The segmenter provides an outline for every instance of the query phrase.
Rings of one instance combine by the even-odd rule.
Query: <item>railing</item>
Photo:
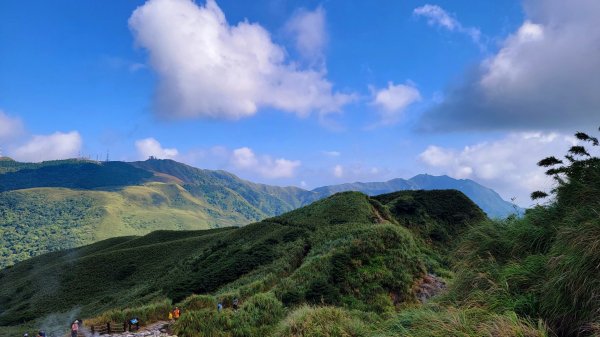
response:
[[[105,324],[98,324],[89,326],[92,333],[93,334],[97,333],[99,334],[103,334],[122,333],[127,331],[127,323],[125,322],[121,323],[117,322],[109,322]]]

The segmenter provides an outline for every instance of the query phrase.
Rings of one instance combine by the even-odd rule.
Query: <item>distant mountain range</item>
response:
[[[457,189],[468,196],[491,217],[504,217],[515,212],[512,204],[503,200],[497,193],[470,180],[456,180],[446,176],[418,175],[408,180],[396,179],[385,182],[357,183],[327,186],[310,191],[295,187],[282,187],[248,182],[226,171],[198,169],[172,160],[151,159],[137,162],[99,162],[75,159],[37,163],[21,163],[3,157],[0,161],[0,268],[37,255],[61,249],[70,248],[112,237],[127,235],[143,235],[155,230],[203,229],[243,225],[287,212],[339,192],[352,190],[374,195],[401,190]]]
[[[441,176],[434,176],[426,174],[421,174],[407,180],[399,178],[390,180],[385,182],[373,182],[365,183],[359,182],[320,187],[313,190],[322,197],[326,197],[335,193],[346,191],[359,191],[371,196],[403,190],[425,190],[454,189],[462,192],[472,200],[491,218],[504,218],[511,214],[517,213],[521,214],[524,210],[507,201],[503,200],[499,194],[493,190],[468,179],[454,179],[445,175]]]

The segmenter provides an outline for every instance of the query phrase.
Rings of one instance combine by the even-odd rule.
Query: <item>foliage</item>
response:
[[[6,159],[0,161],[0,269],[34,256],[49,252],[76,247],[119,235],[144,235],[154,230],[165,229],[170,230],[197,229],[243,225],[296,208],[315,199],[316,195],[305,190],[270,186],[250,183],[223,171],[201,170],[169,160],[150,160],[132,163],[118,162],[100,162],[73,159],[38,163],[21,163]]]
[[[369,335],[369,329],[362,321],[343,309],[335,307],[315,307],[303,306],[298,308],[288,315],[282,322],[273,336],[316,337],[357,337]]]
[[[600,293],[600,222],[597,211],[600,205],[600,158],[589,156],[589,152],[582,146],[572,147],[566,156],[567,164],[552,157],[540,161],[539,166],[561,166],[547,173],[555,178],[557,185],[550,193],[556,198],[545,206],[539,206],[529,211],[522,219],[514,218],[501,222],[488,222],[473,227],[465,236],[456,254],[458,274],[448,299],[469,306],[475,304],[499,313],[509,310],[523,316],[542,318],[554,332],[561,336],[587,336],[599,333]],[[588,141],[594,146],[598,146],[597,139],[578,132],[576,138]]]
[[[395,317],[386,322],[381,330],[373,335],[377,337],[390,336],[422,337],[477,336],[512,337],[544,337],[548,336],[546,328],[542,324],[529,321],[510,311],[500,314],[496,314],[480,308],[464,308],[444,307],[431,305],[424,307],[405,309]]]
[[[290,305],[305,303],[330,303],[352,308],[383,313],[394,309],[395,304],[405,301],[413,301],[412,284],[426,272],[421,245],[408,230],[398,225],[395,219],[386,219],[391,214],[385,205],[371,200],[363,194],[352,192],[339,194],[286,215],[239,228],[204,231],[159,231],[140,237],[115,238],[79,248],[43,255],[17,264],[0,272],[0,304],[3,310],[0,314],[0,324],[15,324],[43,316],[51,312],[68,310],[79,305],[83,316],[95,315],[114,308],[126,308],[168,298],[181,303],[184,312],[210,310],[211,303],[221,299],[228,308],[234,296],[251,308],[252,298],[260,299],[263,294],[272,291],[278,300]]]
[[[173,328],[175,332],[178,336],[192,337],[199,336],[247,337],[256,336],[267,336],[273,328],[273,325],[283,317],[284,311],[282,303],[270,293],[264,293],[251,297],[243,304],[239,310],[235,311],[228,309],[219,312],[214,308],[189,311],[185,311],[181,317],[175,324]]]
[[[131,308],[119,309],[113,309],[105,312],[91,320],[86,320],[86,324],[91,325],[96,324],[100,325],[109,322],[125,322],[134,317],[138,318],[141,324],[144,324],[148,322],[153,322],[167,319],[169,313],[172,309],[172,304],[170,300],[164,300],[159,302],[144,305]]]

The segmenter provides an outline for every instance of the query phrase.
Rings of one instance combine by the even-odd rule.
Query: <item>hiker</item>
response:
[[[29,337],[28,333],[24,333],[23,337]]]
[[[176,320],[178,320],[180,316],[181,312],[179,308],[177,307],[176,306],[173,312],[173,318]]]
[[[223,308],[223,306],[221,302],[219,302],[217,306],[218,313],[219,312],[221,312]]]
[[[168,318],[169,321],[173,321],[173,311],[169,311]]]
[[[77,337],[79,328],[79,322],[80,321],[76,320],[72,323],[71,328],[71,337]]]
[[[129,325],[128,330],[131,331],[133,326],[135,326],[137,331],[138,329],[139,331],[139,319],[137,317],[133,317],[135,318],[130,319],[128,323]]]
[[[238,309],[239,303],[238,298],[234,298],[232,303],[233,309],[237,311]]]
[[[42,330],[41,329],[38,333],[37,337],[46,337],[46,335],[44,331]]]

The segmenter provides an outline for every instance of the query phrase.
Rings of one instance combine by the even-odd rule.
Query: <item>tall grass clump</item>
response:
[[[216,308],[185,311],[179,320],[174,324],[173,329],[178,336],[185,337],[198,337],[202,336],[227,337],[241,337],[266,336],[270,334],[276,323],[284,317],[285,311],[282,303],[271,293],[261,293],[250,298],[242,304],[240,309],[236,311],[228,308],[218,312]]]
[[[210,295],[198,295],[194,294],[194,295],[189,296],[181,302],[179,305],[183,311],[195,311],[203,309],[214,309],[217,305],[217,301],[215,297]]]
[[[591,336],[599,333],[600,309],[600,158],[591,156],[585,147],[577,145],[571,148],[563,161],[551,156],[542,160],[537,165],[548,168],[546,173],[554,178],[556,185],[549,193],[538,191],[532,193],[532,199],[541,199],[553,196],[546,204],[527,211],[523,218],[510,218],[504,221],[488,222],[472,227],[465,236],[456,252],[457,277],[448,296],[449,300],[465,305],[475,305],[488,308],[499,314],[507,310],[517,312],[521,317],[542,318],[554,333],[560,336]],[[575,136],[598,147],[598,139],[579,132]]]
[[[371,335],[376,337],[393,336],[420,337],[447,337],[451,336],[470,337],[492,336],[497,337],[546,337],[548,334],[543,324],[533,322],[519,317],[513,312],[506,312],[502,314],[496,314],[480,308],[467,308],[443,307],[430,305],[424,307],[410,308],[402,311],[394,318],[386,322],[378,332]]]
[[[344,309],[336,307],[317,307],[303,306],[298,308],[288,315],[280,324],[273,336],[282,337],[359,337],[372,335],[367,326],[359,319]]]
[[[142,324],[146,324],[162,320],[166,320],[168,317],[169,311],[172,310],[172,305],[170,300],[162,300],[164,301],[149,304],[133,308],[115,309],[110,310],[103,313],[98,316],[88,320],[86,320],[86,324],[104,324],[108,322],[124,322],[136,316],[140,320]]]

